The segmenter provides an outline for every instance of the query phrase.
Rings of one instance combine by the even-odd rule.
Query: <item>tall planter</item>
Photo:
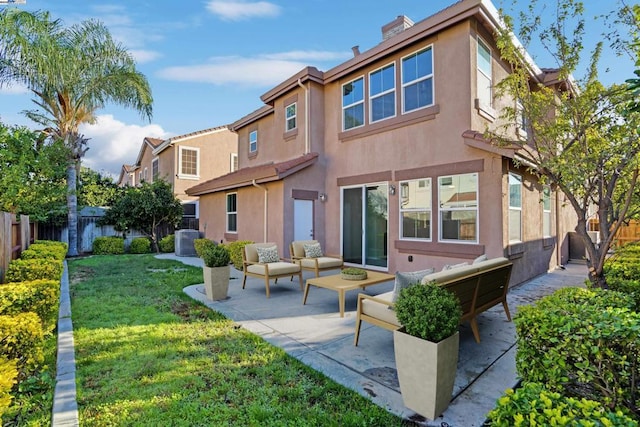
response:
[[[207,298],[215,301],[225,299],[227,298],[230,275],[230,269],[228,265],[220,267],[203,267],[203,272],[205,287],[205,291]]]
[[[437,343],[426,340],[404,333],[401,329],[393,332],[396,364],[401,392],[405,406],[422,415],[432,420],[441,415],[447,408],[451,400],[457,369],[459,342],[459,333],[457,332]]]

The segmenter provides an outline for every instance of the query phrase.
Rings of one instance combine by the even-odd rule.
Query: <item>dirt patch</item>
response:
[[[79,267],[74,270],[73,274],[69,278],[70,284],[74,284],[82,282],[87,280],[93,277],[95,272],[94,268],[86,267]]]

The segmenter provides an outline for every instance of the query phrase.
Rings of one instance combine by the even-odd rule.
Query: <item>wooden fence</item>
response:
[[[622,225],[616,234],[612,246],[615,247],[622,246],[628,243],[640,241],[640,221],[636,220],[630,220],[628,225]],[[588,231],[599,231],[599,224],[597,220],[591,219],[589,223]]]
[[[25,215],[20,215],[18,219],[15,214],[0,212],[0,283],[4,283],[5,273],[11,260],[19,258],[22,251],[26,249],[37,237],[37,226],[29,221],[29,217]]]

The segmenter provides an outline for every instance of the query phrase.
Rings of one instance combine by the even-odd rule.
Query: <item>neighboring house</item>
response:
[[[516,284],[568,261],[568,234],[577,222],[570,208],[563,209],[562,195],[541,183],[523,168],[516,166],[514,150],[494,147],[481,137],[486,128],[500,127],[500,111],[506,106],[516,107],[516,100],[495,98],[494,87],[509,71],[509,67],[500,59],[493,35],[500,22],[496,8],[487,0],[463,0],[415,24],[403,15],[382,28],[383,42],[364,53],[355,48],[353,58],[323,73],[309,66],[260,97],[266,105],[231,125],[238,134],[239,171],[188,188],[187,195],[200,197],[200,228],[210,239],[268,241],[277,243],[283,256],[288,256],[288,245],[291,240],[316,238],[328,253],[342,253],[346,264],[392,272],[416,270],[473,260],[480,255],[508,257],[515,262],[511,281]],[[532,79],[557,85],[550,70],[541,70],[531,62]],[[526,122],[513,129],[514,135],[526,139]]]
[[[171,184],[175,196],[182,201],[185,211],[185,218],[198,218],[198,197],[188,195],[185,190],[197,184],[228,173],[238,169],[237,158],[238,143],[237,134],[225,126],[207,129],[165,139],[152,138],[148,137],[144,138],[135,165],[123,165],[118,185],[139,185],[143,182],[151,182],[161,179]]]

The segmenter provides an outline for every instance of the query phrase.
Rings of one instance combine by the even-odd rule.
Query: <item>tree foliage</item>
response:
[[[595,286],[606,287],[603,269],[605,259],[616,232],[640,207],[632,202],[638,197],[638,153],[640,149],[640,115],[628,110],[630,92],[622,85],[604,87],[598,79],[597,69],[602,43],[594,47],[587,75],[577,81],[573,76],[584,49],[583,40],[585,29],[582,2],[571,0],[557,0],[550,8],[555,11],[550,24],[544,25],[543,19],[534,12],[538,2],[532,0],[529,12],[521,14],[519,40],[541,42],[556,63],[557,68],[535,75],[521,45],[514,41],[513,19],[505,15],[506,30],[498,36],[498,45],[501,55],[512,68],[509,76],[497,84],[497,95],[520,101],[518,105],[504,109],[502,116],[503,126],[487,135],[497,143],[513,147],[516,151],[515,160],[561,191],[565,200],[576,211],[578,223],[575,230],[582,237],[587,249],[590,279]],[[594,244],[587,233],[590,218],[598,218],[601,244]],[[517,129],[524,119],[528,126],[526,138],[518,137]]]
[[[164,224],[177,226],[182,218],[183,210],[181,203],[174,195],[170,183],[160,180],[152,183],[144,182],[138,187],[126,187],[124,194],[106,213],[104,217],[100,219],[100,224],[113,225],[116,230],[125,233],[132,229],[136,229],[151,238],[154,250],[159,253],[158,238],[158,227]]]
[[[80,178],[78,184],[78,202],[79,206],[107,207],[113,205],[121,195],[124,190],[115,183],[111,176],[105,175],[86,167],[82,167],[80,171]]]

